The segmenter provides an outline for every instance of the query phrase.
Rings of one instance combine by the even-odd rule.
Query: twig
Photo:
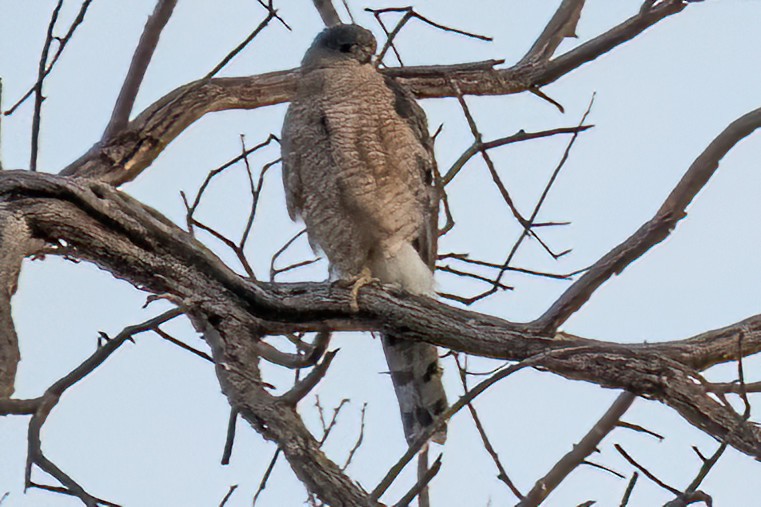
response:
[[[345,471],[351,463],[353,458],[355,454],[363,443],[365,426],[365,418],[367,403],[364,403],[361,412],[360,430],[356,441],[354,445],[350,451],[344,464],[342,467],[342,471]]]
[[[356,24],[356,22],[351,10],[348,4],[348,0],[342,0],[343,5],[350,20],[352,24]]]
[[[579,465],[584,465],[604,471],[609,473],[623,480],[625,477],[624,475],[616,471],[611,468],[605,466],[585,459]]]
[[[50,19],[38,67],[38,75],[37,82],[34,88],[34,107],[31,140],[30,171],[36,171],[39,146],[39,138],[41,118],[41,111],[44,98],[42,93],[45,71],[47,64],[50,47],[53,40],[53,33],[58,16],[63,4],[63,0],[58,0]]]
[[[632,493],[638,479],[639,473],[634,471],[622,498],[620,505],[620,507],[627,507]]]
[[[489,278],[473,273],[458,270],[447,265],[437,265],[436,268],[439,271],[450,273],[458,276],[470,278],[492,284],[498,288],[502,290],[514,290],[514,287],[505,285],[501,283],[495,283],[495,281]]]
[[[28,484],[28,488],[33,488],[60,494],[68,496],[77,496],[74,492],[68,489],[63,487],[52,486],[31,482]],[[97,497],[92,497],[97,503],[110,507],[121,507],[120,505],[111,502]]]
[[[523,268],[509,266],[507,270],[514,272],[533,276],[549,278],[561,280],[569,280],[575,276],[585,271],[589,268],[585,268],[567,273],[552,273],[539,271]],[[474,259],[470,259],[469,254],[463,253],[446,253],[437,255],[439,260],[448,259],[453,259],[460,262],[471,264],[494,269],[501,269],[503,265]],[[541,224],[534,224],[535,228]]]
[[[608,435],[615,427],[619,419],[628,409],[636,398],[635,394],[628,392],[623,392],[614,402],[611,406],[599,420],[571,451],[561,458],[544,477],[537,481],[532,489],[518,505],[522,507],[537,506],[577,467],[595,450],[604,437]]]
[[[253,176],[248,159],[248,155],[267,146],[273,141],[279,141],[276,136],[270,134],[267,139],[250,149],[246,149],[244,137],[241,135],[242,153],[219,167],[210,171],[196,194],[192,204],[190,204],[185,193],[180,192],[186,209],[186,221],[189,232],[193,233],[194,227],[204,230],[222,242],[235,254],[248,277],[256,280],[255,274],[245,254],[244,250],[255,218],[260,195],[262,190],[265,175],[270,168],[280,162],[280,158],[264,165],[260,173],[258,183],[254,184]],[[237,243],[209,226],[196,219],[194,215],[200,205],[203,195],[214,178],[243,159],[247,175],[249,180],[252,202],[247,221],[240,239]]]
[[[442,454],[440,454],[426,473],[395,505],[395,507],[406,507],[423,491],[440,470],[442,462]]]
[[[280,446],[278,447],[275,452],[262,478],[255,494],[252,501],[252,507],[255,507],[256,504],[260,495],[266,488],[267,483],[276,463],[281,452]]]
[[[102,140],[104,141],[121,131],[127,126],[134,103],[144,77],[160,38],[161,33],[169,20],[178,0],[158,0],[153,12],[147,21],[132,58],[130,66],[115,104],[110,120],[103,133]]]
[[[264,0],[256,0],[260,5],[266,9],[270,10],[273,14],[274,18],[278,20],[287,30],[292,31],[292,28],[288,24],[277,12],[272,5],[265,4]]]
[[[622,421],[617,421],[616,426],[647,434],[654,437],[662,442],[665,438],[665,437],[653,431],[647,429],[639,425],[634,424]]]
[[[365,11],[372,13],[383,29],[387,36],[387,39],[382,49],[379,53],[376,62],[380,63],[390,47],[394,50],[400,65],[403,65],[399,54],[393,45],[393,41],[405,24],[412,18],[416,18],[423,22],[440,30],[454,33],[468,37],[492,42],[493,38],[453,28],[437,23],[418,13],[411,7],[393,7],[391,8],[376,9],[366,8]],[[404,13],[402,17],[393,30],[389,33],[381,19],[381,14],[390,12]]]
[[[512,198],[500,177],[492,160],[484,146],[483,139],[460,88],[456,81],[447,76],[447,80],[454,91],[465,117],[475,141],[475,145],[478,145],[478,150],[486,164],[493,181],[505,202],[518,222],[526,228],[529,222],[524,218],[515,205]]]
[[[507,486],[518,499],[522,499],[523,495],[518,489],[509,477],[495,450],[488,437],[475,407],[472,403],[468,403],[467,406],[479,434],[487,452],[491,457],[499,473],[497,477]],[[467,356],[466,356],[464,365],[461,364],[458,355],[455,353],[454,358],[458,368],[461,382],[464,392],[468,393],[467,376]]]
[[[227,493],[224,497],[219,505],[219,507],[224,507],[234,492],[238,487],[237,483],[236,485],[231,485]]]
[[[537,239],[541,244],[541,240],[531,229],[532,225],[535,221],[550,191],[560,172],[564,166],[577,139],[581,131],[573,133],[568,143],[560,160],[554,170],[551,176],[534,208],[528,221],[529,226],[525,227],[519,238],[514,245],[504,263],[495,281],[499,282],[509,266],[523,240],[530,235]],[[595,98],[595,94],[593,94],[587,107],[579,123],[578,127],[582,127],[592,109]],[[558,256],[552,255],[557,259]]]
[[[229,464],[234,444],[236,429],[236,425],[238,416],[238,412],[233,406],[231,408],[229,416],[225,443],[221,460],[221,465],[227,465]]]
[[[275,268],[275,263],[282,254],[289,249],[296,240],[307,232],[307,230],[303,229],[291,238],[279,249],[272,256],[270,263],[270,281],[275,281],[276,276],[285,272],[312,264],[321,260],[321,257],[305,261],[300,261],[282,268]]]
[[[194,348],[175,338],[164,331],[157,327],[157,328],[151,330],[158,335],[163,339],[209,362],[213,363],[213,359],[206,353]]]
[[[192,216],[198,207],[201,199],[208,186],[213,178],[238,162],[246,159],[247,156],[267,146],[273,141],[279,142],[279,139],[271,133],[266,140],[249,149],[244,150],[241,154],[233,158],[227,162],[209,172],[207,176],[197,192],[192,205],[187,206],[188,210],[188,214]]]
[[[324,417],[323,409],[318,398],[317,396],[315,404],[318,409],[323,431],[323,435],[319,441],[319,446],[322,447],[338,421],[338,416],[345,404],[349,403],[350,399],[343,398],[337,407],[333,409],[333,413],[330,422],[326,424]]]
[[[681,495],[680,491],[665,483],[659,479],[648,470],[638,463],[618,444],[614,444],[615,449],[632,465],[653,482],[666,490],[677,496]]]
[[[77,15],[73,21],[64,37],[55,37],[58,43],[56,52],[50,62],[45,69],[41,79],[39,78],[31,88],[8,110],[2,113],[7,116],[12,115],[35,91],[37,87],[41,85],[43,80],[50,74],[58,60],[62,54],[64,49],[70,41],[79,25],[84,21],[84,18],[93,0],[84,0]]]
[[[581,125],[574,127],[559,128],[536,132],[525,132],[521,130],[517,133],[509,136],[482,143],[480,149],[477,142],[467,149],[454,163],[443,177],[442,181],[444,185],[448,185],[472,157],[479,153],[481,149],[488,150],[510,144],[531,140],[565,134],[578,134],[594,127],[594,125]]]

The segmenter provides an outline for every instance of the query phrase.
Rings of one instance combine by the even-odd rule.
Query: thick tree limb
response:
[[[22,213],[35,237],[48,241],[63,237],[77,257],[94,263],[150,292],[173,294],[178,301],[216,323],[236,323],[237,329],[226,334],[254,341],[258,335],[288,331],[337,329],[374,330],[403,334],[406,339],[419,340],[477,355],[518,361],[550,351],[582,347],[582,351],[543,360],[538,366],[568,378],[589,381],[605,387],[621,389],[668,404],[695,426],[747,453],[761,458],[761,430],[747,423],[728,406],[722,405],[708,396],[709,387],[695,381],[699,369],[736,358],[738,335],[744,334],[743,354],[748,355],[761,351],[761,316],[689,339],[659,344],[623,344],[591,340],[562,333],[551,335],[538,333],[536,325],[511,323],[497,318],[457,309],[426,298],[394,295],[375,288],[362,289],[359,313],[350,311],[350,292],[327,284],[271,284],[246,280],[235,274],[201,244],[152,210],[104,184],[25,172],[7,171],[0,174],[0,199],[15,212]]]
[[[22,216],[9,212],[0,202],[0,399],[9,397],[13,394],[15,377],[20,357],[18,339],[11,313],[11,299],[16,290],[22,263],[25,257],[41,246],[41,242],[32,240],[30,230]]]

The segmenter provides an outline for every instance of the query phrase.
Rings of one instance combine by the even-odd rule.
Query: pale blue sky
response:
[[[730,121],[759,105],[761,45],[761,1],[729,0],[699,3],[543,90],[566,107],[566,115],[532,95],[467,99],[486,138],[576,124],[594,91],[598,94],[589,122],[597,126],[580,138],[540,217],[544,220],[571,220],[573,226],[545,231],[544,238],[558,250],[573,247],[572,253],[556,263],[531,243],[518,256],[522,267],[564,272],[587,266],[649,219],[695,157]],[[49,457],[94,494],[126,506],[216,506],[232,484],[240,484],[229,506],[248,506],[274,448],[241,422],[230,467],[219,466],[229,410],[210,365],[148,333],[126,345],[93,375],[67,393],[46,424],[42,442]],[[738,321],[761,310],[759,162],[761,135],[744,140],[728,156],[671,237],[602,288],[563,329],[584,336],[626,342],[677,339]],[[23,355],[17,385],[18,397],[33,397],[94,350],[98,329],[111,333],[160,312],[160,303],[141,310],[146,295],[92,266],[53,259],[26,264],[13,306]],[[54,173],[84,152],[101,135],[143,25],[155,0],[95,0],[88,17],[46,84],[40,168]],[[482,395],[476,405],[510,476],[524,492],[582,436],[611,403],[618,393],[544,373],[524,370]],[[406,449],[380,345],[368,335],[348,334],[333,339],[341,350],[318,392],[326,407],[352,398],[325,449],[340,464],[355,440],[362,403],[369,402],[364,444],[348,471],[369,490]],[[498,58],[513,62],[525,52],[557,5],[558,1],[428,1],[413,2],[419,10],[437,21],[495,37],[492,43],[463,39],[413,22],[398,40],[406,64],[439,64]],[[207,171],[238,154],[240,132],[251,145],[280,130],[285,106],[210,114],[184,132],[140,178],[123,189],[181,224],[185,214],[178,191],[195,192]],[[264,11],[255,1],[181,1],[164,33],[135,107],[138,111],[176,87],[205,74],[261,20]],[[632,470],[611,446],[618,442],[670,485],[685,488],[700,466],[691,444],[710,454],[717,445],[665,406],[639,399],[624,418],[667,436],[664,442],[620,429],[607,438],[592,459],[629,476]],[[442,242],[441,251],[469,251],[477,258],[500,262],[519,232],[491,183],[485,167],[476,157],[452,184],[450,197],[458,227]],[[464,411],[451,424],[442,470],[432,486],[435,506],[511,505],[515,500],[500,481]],[[6,109],[34,82],[39,54],[54,0],[0,0],[0,68]],[[229,77],[294,67],[322,23],[308,0],[276,2],[293,33],[274,23],[221,73]],[[491,153],[522,211],[530,209],[563,151],[566,139],[556,137],[496,150]],[[0,417],[0,494],[11,492],[4,505],[25,507],[78,505],[79,501],[34,490],[22,494],[27,418]],[[760,464],[730,449],[703,486],[719,506],[754,506],[761,493]],[[248,252],[258,273],[265,275],[271,254],[298,228],[286,215],[278,173],[271,173]],[[531,320],[544,310],[567,285],[563,282],[512,275],[506,281],[517,289],[476,305],[477,310],[515,320]],[[594,498],[600,506],[618,505],[627,482],[589,467],[577,469],[544,505],[569,507]],[[233,235],[240,230],[249,202],[241,166],[213,188],[200,213],[203,220]],[[423,100],[432,126],[445,125],[436,147],[440,167],[446,168],[473,142],[456,100]],[[589,0],[577,31],[582,42],[637,11],[639,1]],[[2,158],[6,168],[28,166],[31,105],[3,121]],[[301,506],[306,494],[284,461],[278,464],[258,506]],[[641,477],[630,506],[662,505],[670,496]],[[393,6],[393,2],[350,2],[359,22],[380,35],[380,29],[362,7]],[[199,349],[205,345],[186,323],[175,323],[165,328]],[[412,484],[414,471],[409,469],[384,499],[392,503]],[[324,263],[287,276],[288,280],[325,279]],[[440,287],[469,293],[481,287],[441,275]],[[452,362],[445,361],[447,387],[452,399],[461,392]],[[285,387],[291,373],[267,367],[268,381]],[[319,427],[311,399],[301,407],[311,428]],[[279,155],[275,146],[253,158],[255,168]],[[66,0],[61,26],[71,20],[80,3]],[[204,237],[236,270],[240,267],[220,243]],[[711,371],[711,378],[732,379],[734,364]],[[756,380],[761,362],[753,357],[745,363],[749,378]],[[311,255],[304,241],[294,249],[290,260]],[[472,360],[473,369],[490,369],[492,362]]]

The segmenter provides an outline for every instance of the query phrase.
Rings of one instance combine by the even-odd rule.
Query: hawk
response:
[[[371,62],[377,44],[371,32],[357,25],[346,24],[328,28],[319,34],[303,58],[297,90],[286,114],[282,132],[283,179],[288,210],[292,219],[303,218],[312,247],[324,251],[329,262],[332,279],[354,283],[355,289],[371,277],[413,294],[434,295],[433,267],[436,259],[438,208],[438,193],[435,186],[433,149],[424,112],[409,92],[394,80],[379,73]],[[436,347],[428,344],[385,335],[382,342],[400,408],[405,436],[409,444],[447,408]],[[446,432],[443,428],[432,439],[443,444]]]

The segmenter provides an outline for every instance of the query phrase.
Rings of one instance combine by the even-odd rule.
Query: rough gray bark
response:
[[[69,246],[68,254],[95,264],[147,291],[171,295],[180,305],[203,316],[226,337],[232,350],[246,350],[258,335],[298,330],[379,330],[481,356],[520,361],[552,351],[569,351],[545,357],[538,366],[567,378],[592,382],[604,387],[622,389],[670,405],[693,425],[747,454],[761,459],[761,430],[745,421],[731,408],[708,397],[709,387],[699,382],[699,371],[714,364],[737,359],[738,339],[742,335],[744,356],[761,351],[761,316],[691,338],[659,344],[623,344],[592,340],[566,334],[539,334],[533,323],[521,324],[451,307],[427,298],[396,295],[368,287],[360,296],[360,313],[352,313],[350,291],[319,283],[272,284],[247,280],[235,274],[199,242],[149,208],[102,183],[8,170],[0,176],[0,199],[9,211],[23,215],[34,237],[50,243],[63,238]],[[237,331],[225,331],[227,325],[236,326]]]

